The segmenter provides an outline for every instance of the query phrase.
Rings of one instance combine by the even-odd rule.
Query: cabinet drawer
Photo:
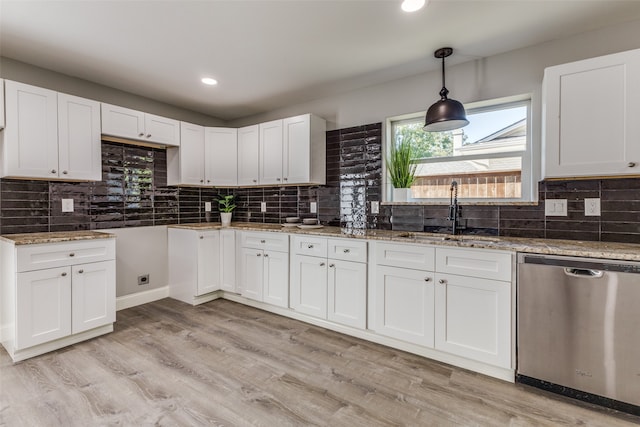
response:
[[[243,232],[241,239],[241,247],[276,251],[283,252],[288,252],[289,248],[289,235],[282,233],[271,233],[249,232]]]
[[[292,252],[296,254],[313,256],[327,258],[327,239],[325,238],[302,235],[294,235],[292,238]]]
[[[383,265],[421,270],[428,270],[433,271],[435,267],[435,248],[428,246],[403,244],[383,243],[376,243],[375,248],[376,264]]]
[[[512,253],[487,250],[438,248],[436,251],[436,270],[440,273],[448,273],[465,276],[506,281],[512,281]]]
[[[357,241],[353,239],[328,239],[328,258],[366,263],[367,259],[367,245],[366,241]]]
[[[37,270],[71,265],[75,264],[96,262],[115,259],[115,239],[97,239],[90,240],[60,243],[42,244],[17,246],[17,271],[20,272]]]

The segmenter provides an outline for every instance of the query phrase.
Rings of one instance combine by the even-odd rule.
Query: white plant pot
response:
[[[223,227],[229,226],[231,222],[232,214],[231,212],[221,212],[220,214],[221,218],[221,222]]]
[[[411,189],[409,188],[393,188],[393,202],[406,202],[410,200],[411,200]]]

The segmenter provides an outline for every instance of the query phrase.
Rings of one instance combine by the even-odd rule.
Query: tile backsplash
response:
[[[327,184],[322,186],[227,189],[207,189],[166,186],[166,152],[162,150],[108,142],[102,142],[102,181],[87,183],[0,179],[0,234],[115,228],[200,222],[219,222],[219,213],[215,201],[217,194],[236,194],[238,206],[234,213],[234,221],[281,223],[286,216],[317,217],[323,224],[354,228],[376,228],[417,231],[450,232],[446,205],[383,205],[375,216],[370,213],[371,201],[381,201],[382,183],[382,124],[378,123],[327,132]],[[553,181],[539,183],[539,204],[534,206],[512,205],[497,206],[463,205],[464,234],[491,235],[640,243],[640,178],[605,179]],[[568,199],[568,217],[545,217],[544,202],[548,199]],[[584,216],[584,198],[601,198],[601,216]],[[61,199],[74,198],[74,213],[61,213]],[[212,200],[213,212],[204,212],[204,204]],[[311,202],[317,202],[317,213],[311,213]],[[266,202],[266,212],[261,212],[261,202]]]

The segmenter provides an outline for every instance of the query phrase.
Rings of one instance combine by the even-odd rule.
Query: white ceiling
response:
[[[271,0],[253,1],[231,0],[186,1],[26,1],[0,0],[0,55],[227,120],[249,116],[281,107],[424,72],[439,67],[440,62],[433,58],[433,50],[443,46],[452,46],[455,50],[447,64],[454,64],[564,37],[608,25],[640,18],[640,1],[592,0],[433,0],[419,12],[408,14],[400,10],[401,0]],[[212,76],[220,82],[216,87],[206,87],[199,81],[202,76]]]

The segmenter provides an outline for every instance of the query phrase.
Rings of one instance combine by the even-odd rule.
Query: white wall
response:
[[[163,287],[168,285],[168,262],[167,239],[167,226],[152,226],[150,227],[138,227],[98,230],[116,235],[116,293],[118,297],[135,293]],[[137,285],[137,277],[144,274],[150,274],[150,283],[142,286]]]

